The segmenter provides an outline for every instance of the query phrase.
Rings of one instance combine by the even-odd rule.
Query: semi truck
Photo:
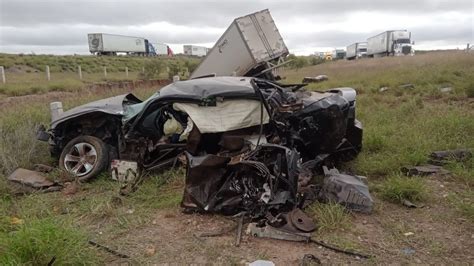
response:
[[[356,42],[346,47],[346,59],[349,60],[357,59],[362,58],[367,56],[367,42]]]
[[[367,43],[367,57],[395,56],[414,55],[414,50],[412,45],[414,44],[411,40],[411,33],[406,30],[390,30],[379,34],[372,37],[368,38]]]
[[[342,49],[336,49],[332,51],[332,60],[336,60],[343,59],[346,57],[346,51]]]
[[[218,40],[200,64],[191,75],[190,78],[196,78],[206,76],[229,76],[233,75],[240,76],[250,76],[274,79],[276,74],[273,70],[285,63],[284,58],[289,54],[288,49],[281,36],[268,9],[267,9],[241,17],[236,18]]]
[[[183,45],[183,51],[185,55],[202,57],[206,56],[209,50],[209,48],[201,46],[191,45]]]
[[[154,47],[147,39],[140,37],[135,37],[119,35],[102,33],[88,33],[88,39],[89,49],[92,54],[97,55],[117,55],[117,53],[125,53],[129,55],[151,56],[155,56],[156,52]]]

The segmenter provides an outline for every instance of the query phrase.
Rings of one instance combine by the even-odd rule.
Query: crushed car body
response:
[[[177,157],[185,151],[193,156],[214,155],[231,157],[253,149],[257,146],[266,143],[280,145],[296,151],[303,162],[314,159],[318,154],[332,154],[339,158],[356,155],[361,150],[362,136],[362,128],[360,122],[355,119],[355,90],[348,88],[335,89],[327,92],[307,92],[299,85],[285,85],[266,80],[248,77],[211,77],[206,78],[175,82],[163,88],[143,102],[131,94],[113,97],[74,108],[61,114],[53,121],[48,131],[51,154],[59,159],[60,167],[78,176],[82,180],[87,180],[106,168],[112,159],[136,161],[141,169],[150,170],[160,169],[176,163]]]
[[[352,158],[362,149],[362,125],[355,119],[356,93],[352,88],[340,88],[322,92],[305,91],[301,85],[286,85],[267,80],[249,77],[210,77],[175,82],[163,88],[143,102],[131,94],[113,97],[74,108],[58,115],[52,122],[48,132],[52,155],[58,157],[61,168],[75,175],[80,181],[88,180],[109,167],[111,161],[115,179],[127,180],[144,171],[160,170],[184,161],[187,168],[182,206],[188,211],[220,213],[230,215],[245,213],[248,217],[284,220],[279,214],[284,215],[315,200],[334,201],[364,212],[371,212],[372,200],[364,183],[356,179],[352,181],[340,180],[329,174],[325,182],[313,186],[310,181],[313,175],[323,173],[323,162],[330,160],[335,163]],[[337,186],[348,188],[349,193],[361,195],[356,201],[343,193],[339,196]],[[343,182],[359,182],[352,188]],[[121,174],[117,169],[125,169]]]

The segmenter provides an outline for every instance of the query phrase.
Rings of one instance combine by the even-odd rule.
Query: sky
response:
[[[235,0],[206,1],[176,0],[170,1],[148,0],[0,0],[0,53],[72,54],[88,54],[87,33],[101,32],[106,33],[144,37],[152,42],[168,44],[177,53],[182,53],[182,44],[192,44],[212,47],[225,30],[235,18],[268,8],[290,52],[299,55],[308,55],[318,51],[329,51],[335,48],[343,48],[355,42],[365,41],[367,38],[387,30],[406,29],[411,31],[416,50],[448,49],[465,48],[467,43],[474,44],[474,0],[293,0],[289,1],[273,0]]]

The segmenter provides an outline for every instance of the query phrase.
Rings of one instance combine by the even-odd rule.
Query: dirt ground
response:
[[[375,194],[376,207],[374,213],[370,215],[351,213],[350,229],[333,232],[315,233],[313,237],[341,247],[354,249],[373,256],[368,260],[335,252],[314,244],[291,242],[269,239],[260,239],[244,234],[240,247],[235,246],[235,230],[221,236],[211,237],[196,237],[202,232],[217,232],[235,224],[231,219],[218,215],[184,214],[178,209],[157,210],[149,224],[130,230],[125,235],[105,236],[101,239],[106,244],[131,257],[131,259],[120,259],[104,252],[109,264],[133,263],[146,264],[160,263],[199,264],[215,263],[222,264],[244,264],[260,259],[273,261],[277,265],[298,265],[305,254],[313,254],[325,264],[389,264],[393,263],[452,264],[467,263],[474,260],[474,228],[471,222],[457,215],[447,199],[448,193],[461,189],[456,182],[437,177],[432,177],[427,180],[432,193],[430,200],[421,208],[408,208],[378,200]],[[102,230],[98,226],[96,234]]]

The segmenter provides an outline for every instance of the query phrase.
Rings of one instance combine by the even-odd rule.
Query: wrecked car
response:
[[[137,165],[138,172],[164,169],[182,161],[186,166],[185,188],[181,205],[188,212],[210,212],[232,215],[244,214],[256,221],[265,221],[266,225],[279,228],[288,226],[291,219],[290,213],[316,200],[333,201],[370,213],[372,200],[362,179],[332,172],[332,179],[325,183],[314,184],[311,180],[324,165],[353,158],[360,152],[362,143],[362,125],[355,117],[356,91],[350,88],[340,88],[322,92],[305,91],[304,84],[282,84],[263,79],[248,77],[208,77],[183,81],[177,81],[164,87],[145,101],[141,101],[130,93],[94,102],[65,111],[54,113],[50,129],[39,130],[38,138],[49,142],[51,154],[58,159],[60,167],[74,175],[81,181],[88,180],[107,168],[109,164],[116,165]],[[117,180],[124,179],[130,174],[136,178],[138,174],[131,168],[115,176]]]
[[[278,144],[296,150],[303,161],[313,160],[319,154],[355,155],[360,151],[362,143],[362,126],[355,118],[356,91],[349,88],[334,89],[326,92],[310,92],[303,89],[303,85],[285,85],[266,80],[247,77],[211,77],[206,78],[175,82],[164,87],[145,101],[141,101],[132,94],[121,95],[82,105],[60,113],[53,118],[49,130],[42,128],[38,131],[38,139],[49,142],[51,155],[59,159],[59,166],[82,180],[91,178],[106,169],[112,159],[137,161],[141,169],[148,170],[160,169],[176,163],[177,157],[185,151],[190,155],[194,156],[207,154],[231,156],[264,143]]]
[[[241,154],[263,144],[280,145],[296,152],[300,163],[312,160],[322,154],[330,154],[340,158],[354,156],[360,151],[362,143],[362,126],[355,118],[356,91],[350,88],[341,88],[323,92],[313,92],[305,91],[302,84],[286,85],[262,79],[247,77],[211,77],[184,81],[178,81],[164,87],[145,101],[140,100],[132,94],[120,95],[79,106],[55,115],[48,131],[43,127],[38,132],[38,139],[49,142],[51,155],[59,160],[59,166],[77,177],[81,181],[90,179],[107,168],[112,159],[128,160],[137,162],[141,170],[158,170],[175,164],[179,155],[186,153],[191,169],[193,164],[193,156],[212,156],[228,158]]]

